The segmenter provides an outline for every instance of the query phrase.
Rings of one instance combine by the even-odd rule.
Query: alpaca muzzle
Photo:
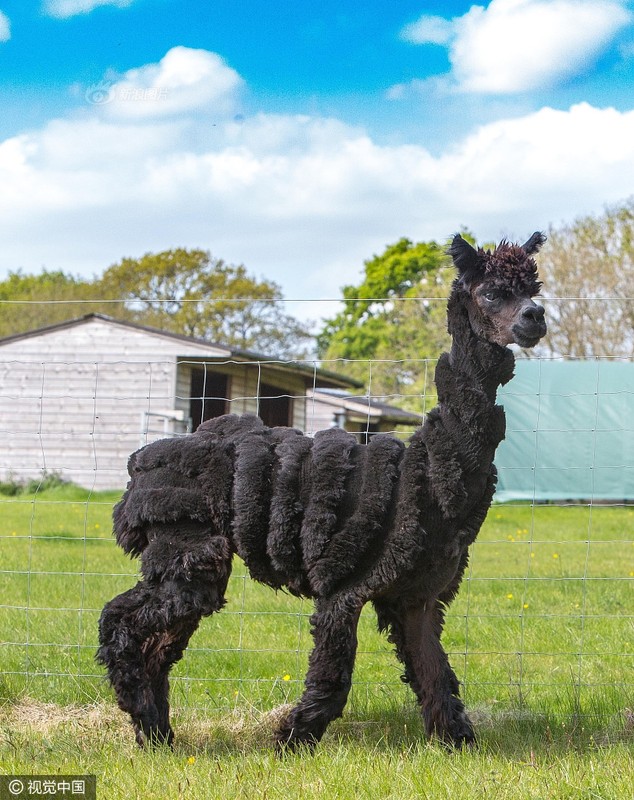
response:
[[[514,337],[515,343],[525,348],[534,347],[543,337],[547,331],[547,326],[545,320],[545,311],[543,306],[537,304],[530,300],[520,311],[518,322],[512,328],[512,332]]]

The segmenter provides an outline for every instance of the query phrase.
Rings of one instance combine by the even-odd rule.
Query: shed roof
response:
[[[405,425],[418,425],[423,421],[423,416],[388,404],[380,401],[374,397],[367,395],[353,395],[344,390],[336,388],[317,388],[313,394],[321,402],[340,407],[351,413],[373,420],[380,418],[383,422]]]
[[[97,320],[110,324],[143,332],[150,335],[184,343],[181,358],[193,358],[220,361],[239,361],[243,363],[264,363],[281,371],[298,373],[326,387],[361,387],[361,383],[355,379],[318,367],[316,361],[303,361],[286,360],[247,350],[232,348],[226,345],[214,343],[199,337],[194,337],[119,319],[99,313],[90,313],[80,317],[0,338],[0,348],[7,344],[22,340],[36,337],[85,324]],[[213,348],[214,353],[201,353],[200,347]],[[187,351],[187,344],[196,346],[196,351]]]

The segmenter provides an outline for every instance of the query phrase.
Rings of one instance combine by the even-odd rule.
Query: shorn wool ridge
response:
[[[492,251],[477,250],[457,234],[449,250],[457,270],[447,309],[451,349],[440,357],[435,375],[439,402],[406,445],[387,435],[375,435],[365,446],[340,428],[321,431],[311,438],[292,428],[268,428],[254,415],[228,415],[204,422],[190,437],[153,442],[130,456],[128,489],[113,513],[116,540],[127,553],[141,558],[142,581],[106,604],[100,619],[98,660],[106,666],[120,708],[130,714],[139,745],[172,744],[168,696],[170,667],[180,659],[201,618],[222,609],[234,552],[241,556],[254,580],[315,600],[311,620],[314,643],[302,698],[275,732],[279,749],[316,745],[332,720],[342,714],[350,689],[356,651],[356,629],[362,606],[372,601],[381,631],[385,631],[404,667],[404,677],[418,698],[427,733],[457,747],[474,742],[473,728],[459,696],[459,684],[440,642],[445,610],[456,595],[468,561],[468,551],[486,516],[496,487],[495,452],[506,431],[503,409],[495,404],[497,388],[512,378],[515,359],[507,344],[534,347],[546,332],[544,309],[531,299],[541,289],[533,257],[546,238],[537,232],[522,246],[503,241]]]

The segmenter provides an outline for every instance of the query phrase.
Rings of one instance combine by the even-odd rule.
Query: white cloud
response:
[[[440,45],[449,43],[453,37],[454,30],[452,22],[442,17],[431,15],[424,15],[416,21],[405,26],[401,32],[401,37],[405,40],[415,44],[438,44]]]
[[[251,271],[280,282],[289,297],[336,297],[342,284],[356,281],[364,259],[404,235],[413,239],[444,238],[465,223],[484,241],[504,235],[525,237],[535,230],[627,197],[634,187],[634,113],[596,108],[583,102],[564,112],[543,107],[539,112],[484,125],[437,157],[418,145],[380,145],[362,131],[335,119],[258,114],[239,120],[226,118],[213,127],[199,110],[160,119],[107,116],[87,104],[72,118],[52,121],[42,129],[0,142],[0,273],[9,269],[39,270],[42,265],[92,275],[124,256],[177,246],[204,247],[228,261],[244,262]]]
[[[101,6],[114,6],[118,8],[124,8],[130,6],[135,0],[46,0],[44,8],[45,12],[51,16],[62,19],[68,18],[80,14],[86,14]]]
[[[402,36],[415,43],[448,43],[453,77],[461,91],[484,93],[516,93],[549,86],[581,72],[608,46],[618,31],[632,21],[632,15],[626,8],[625,0],[492,0],[487,7],[474,4],[465,15],[453,19],[443,26],[437,17],[424,16],[404,29]]]
[[[439,160],[439,168],[446,181],[452,176],[461,183],[465,202],[482,214],[502,215],[506,211],[512,219],[520,207],[555,222],[591,207],[600,207],[604,202],[621,200],[632,192],[627,183],[634,179],[634,111],[622,113],[612,108],[598,109],[586,103],[580,103],[565,111],[546,108],[518,119],[503,120],[483,126],[464,141],[456,151],[443,155]]]
[[[179,115],[198,109],[204,109],[212,116],[223,117],[235,110],[236,94],[242,83],[240,76],[218,55],[209,51],[178,46],[173,48],[156,64],[150,64],[130,70],[118,81],[101,81],[87,89],[85,96],[88,102],[101,107],[111,116],[130,119],[157,118]]]
[[[0,42],[4,42],[9,40],[11,36],[10,27],[10,21],[6,14],[0,11]]]

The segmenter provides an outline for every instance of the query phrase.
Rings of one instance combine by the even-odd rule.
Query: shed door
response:
[[[260,388],[259,405],[259,415],[265,424],[272,427],[277,426],[288,426],[292,424],[292,398],[288,395],[288,390],[266,384],[261,384]]]
[[[190,412],[193,432],[204,421],[225,414],[227,410],[228,396],[228,375],[199,368],[193,367],[191,371],[190,406]]]

